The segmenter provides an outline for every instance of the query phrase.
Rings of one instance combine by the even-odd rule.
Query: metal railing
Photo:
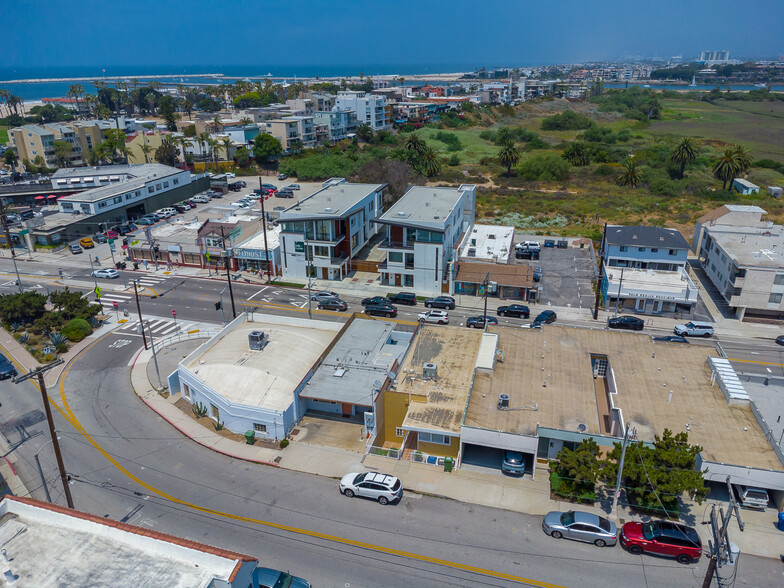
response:
[[[161,340],[157,340],[153,343],[156,351],[171,344],[183,341],[202,338],[211,338],[218,334],[220,331],[206,330],[199,330],[195,331],[187,332],[171,336]]]

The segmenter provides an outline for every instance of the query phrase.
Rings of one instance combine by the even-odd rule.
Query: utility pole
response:
[[[609,517],[611,519],[617,519],[617,507],[621,484],[626,450],[628,442],[630,438],[630,427],[627,421],[623,440],[618,472],[616,482],[616,486],[613,498],[612,508]]]
[[[236,312],[230,273],[230,260],[229,249],[225,245],[225,236],[224,229],[225,228],[221,227],[221,231],[223,247],[226,252],[226,267],[228,286],[231,301],[232,309],[232,313],[233,319],[236,319]],[[217,271],[217,265],[216,267],[216,273]]]
[[[162,380],[160,374],[159,368],[157,360],[157,354],[155,349],[153,336],[151,326],[148,321],[146,327],[149,329],[150,341],[150,348],[152,349],[152,353],[157,376],[159,384],[159,387],[163,388]],[[143,321],[139,326],[139,330],[143,333],[144,332],[145,324]]]
[[[720,508],[720,528],[717,529],[716,507],[712,504],[710,519],[714,540],[712,546],[708,568],[701,588],[710,588],[715,575],[721,585],[721,582],[718,576],[718,568],[725,563],[735,564],[732,558],[732,552],[727,534],[730,520],[734,512],[740,531],[743,532],[745,526],[740,517],[739,507],[736,503],[733,489],[730,480],[730,475],[726,479],[729,495],[730,504],[726,514]]]
[[[140,324],[143,324],[143,319],[140,306],[140,300],[139,298],[136,279],[134,279],[133,282],[136,302],[139,319]],[[143,328],[142,330],[142,334],[145,351],[148,349],[146,335]]]
[[[56,458],[64,493],[68,507],[73,509],[74,505],[70,490],[68,476],[65,469],[60,447],[54,425],[51,409],[44,379],[44,373],[53,368],[64,363],[62,359],[57,359],[56,361],[20,376],[13,379],[14,383],[17,384],[23,381],[37,377],[51,438]]]
[[[619,303],[621,294],[621,290],[623,279],[624,268],[622,266],[619,282],[618,290],[616,299],[616,303],[614,316],[617,317],[618,313]]]
[[[0,219],[1,219],[6,241],[10,249],[12,260],[17,278],[17,284],[20,294],[23,290],[16,259],[16,255],[11,238],[7,219],[5,205],[0,198]]]
[[[312,319],[312,309],[311,286],[312,261],[309,257],[309,246],[307,238],[307,234],[305,234],[305,251],[306,271],[308,278],[308,315],[309,319]]]
[[[271,279],[271,261],[269,257],[269,253],[267,235],[266,220],[265,207],[264,203],[265,201],[265,196],[262,189],[262,193],[260,195],[260,200],[262,216],[262,220],[264,236],[265,257],[267,264],[267,283],[269,283]],[[260,176],[259,178],[260,186],[262,180]]]
[[[483,279],[484,289],[484,331],[488,330],[487,329],[487,325],[488,321],[487,316],[487,307],[488,301],[489,283],[490,273],[488,272],[484,280]]]
[[[600,247],[599,258],[599,270],[595,301],[593,316],[594,321],[598,319],[598,311],[600,302],[603,280],[603,249],[605,241],[607,224],[605,222],[603,230],[602,242]]]

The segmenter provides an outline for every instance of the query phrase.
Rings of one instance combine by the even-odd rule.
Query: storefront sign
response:
[[[234,257],[241,259],[266,260],[267,258],[265,250],[261,249],[236,248],[232,251],[234,251]]]

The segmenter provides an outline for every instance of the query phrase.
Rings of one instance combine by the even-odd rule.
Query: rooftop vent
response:
[[[429,362],[423,364],[423,377],[426,378],[433,378],[433,379],[437,378],[437,364]]]
[[[498,407],[499,410],[507,410],[509,407],[509,402],[510,398],[508,394],[502,393],[503,394],[499,394]]]
[[[399,211],[398,214],[399,216],[403,217],[407,214],[403,211]]]
[[[263,350],[267,343],[268,339],[263,331],[255,330],[248,333],[249,345],[250,350]]]
[[[326,207],[324,211],[328,213],[332,211],[332,208],[330,207]]]

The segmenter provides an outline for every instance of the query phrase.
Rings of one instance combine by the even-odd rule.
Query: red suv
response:
[[[660,520],[644,523],[630,522],[623,525],[620,536],[621,545],[631,553],[637,555],[644,553],[642,552],[676,558],[679,563],[688,564],[698,560],[702,554],[701,539],[694,528],[667,521]]]

